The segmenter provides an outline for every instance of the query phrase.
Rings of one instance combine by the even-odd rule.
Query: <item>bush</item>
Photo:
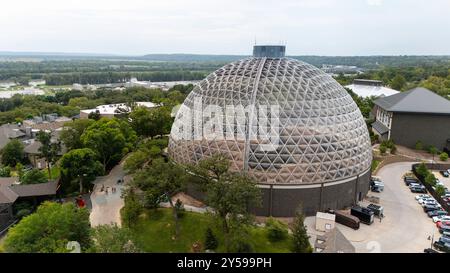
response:
[[[381,144],[379,147],[379,150],[381,154],[385,154],[387,150],[387,147],[385,145]]]
[[[37,169],[32,169],[32,170],[25,172],[20,178],[21,185],[22,184],[37,184],[49,182],[45,174],[41,171]]]
[[[287,238],[288,232],[287,227],[281,222],[272,218],[269,218],[266,224],[267,230],[268,231],[267,236],[270,242],[276,242],[281,241]]]
[[[218,241],[216,237],[213,233],[211,229],[212,228],[207,228],[205,235],[205,241],[204,246],[205,244],[205,249],[209,250],[213,250],[217,249],[218,245]]]
[[[438,196],[442,196],[445,195],[445,187],[441,185],[438,185],[435,190],[435,191]]]
[[[417,174],[418,174],[423,178],[425,178],[429,173],[429,172],[425,164],[423,163],[421,163],[417,168],[416,166],[416,170]]]
[[[439,157],[441,161],[447,161],[449,157],[449,156],[446,152],[442,152]]]
[[[438,150],[435,146],[431,145],[430,145],[427,150],[428,150],[429,153],[433,155],[434,155],[438,154]]]
[[[417,141],[415,145],[415,149],[418,150],[423,150],[423,145],[421,141]]]
[[[397,150],[396,146],[394,145],[393,145],[390,150],[391,155],[392,154],[396,154]]]
[[[425,178],[425,183],[430,184],[428,185],[434,186],[436,184],[436,180],[435,176],[431,173],[429,172]]]
[[[0,168],[0,177],[10,177],[11,175],[11,167],[7,166]]]
[[[247,241],[238,240],[234,240],[232,243],[231,248],[231,252],[234,253],[253,253],[254,251],[254,249],[252,245]]]
[[[16,215],[16,216],[18,219],[22,219],[22,218],[31,214],[32,212],[31,210],[27,209],[22,209],[18,211]]]

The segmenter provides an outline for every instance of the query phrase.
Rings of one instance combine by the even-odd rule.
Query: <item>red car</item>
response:
[[[438,221],[436,224],[436,225],[439,229],[443,227],[444,226],[450,226],[450,221]]]

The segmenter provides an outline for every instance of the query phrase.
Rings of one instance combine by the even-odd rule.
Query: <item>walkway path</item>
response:
[[[117,182],[120,179],[124,179],[126,184],[130,178],[125,175],[123,168],[124,161],[123,161],[113,168],[107,176],[99,177],[93,182],[95,185],[92,193],[90,197],[92,204],[92,210],[90,216],[90,222],[93,227],[105,224],[116,224],[121,227],[120,210],[124,205],[124,202],[121,196],[123,185],[118,185]],[[116,192],[112,193],[111,187],[116,187]],[[104,185],[104,191],[100,191]]]

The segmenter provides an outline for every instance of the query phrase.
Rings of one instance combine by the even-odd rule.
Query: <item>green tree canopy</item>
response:
[[[103,118],[95,122],[90,126],[89,126],[81,136],[81,140],[84,146],[91,149],[96,153],[104,168],[105,169],[112,166],[120,161],[120,159],[134,147],[136,140],[136,135],[134,131],[125,120]]]
[[[128,228],[124,227],[121,228],[116,225],[101,225],[92,229],[92,233],[91,237],[93,242],[92,251],[98,253],[134,253],[141,252],[134,242],[133,234]]]
[[[81,136],[88,127],[94,123],[94,120],[90,119],[78,119],[71,122],[65,123],[65,127],[61,133],[60,138],[63,143],[64,143],[68,150],[83,148],[83,144],[81,140]]]
[[[97,160],[97,156],[95,152],[88,148],[83,148],[81,149],[75,149],[68,152],[61,158],[60,163],[61,173],[62,171],[64,179],[67,182],[73,181],[75,179],[79,182],[80,192],[83,192],[83,188],[87,187],[94,180],[96,176],[102,174],[103,169],[101,163]]]
[[[39,207],[36,212],[23,218],[19,223],[10,229],[4,243],[7,252],[30,253],[35,253],[39,252],[48,253],[68,252],[69,251],[66,247],[69,241],[75,241],[79,243],[82,250],[88,249],[91,245],[90,233],[89,212],[85,209],[77,209],[75,205],[70,203],[62,204],[51,202],[45,202]]]
[[[32,170],[25,172],[20,178],[21,185],[22,184],[35,184],[44,183],[48,182],[48,180],[44,173],[41,171],[37,169],[32,169]]]
[[[50,180],[51,178],[51,165],[55,163],[59,157],[60,156],[61,148],[61,143],[58,139],[58,141],[52,141],[52,138],[51,133],[43,131],[39,131],[36,136],[36,138],[41,144],[40,148],[39,146],[40,157],[45,158],[47,165],[48,173]]]
[[[14,139],[7,143],[6,146],[2,149],[1,154],[1,158],[2,164],[7,166],[14,167],[15,167],[17,163],[21,163],[23,161],[24,157],[24,146],[19,140],[15,139]]]

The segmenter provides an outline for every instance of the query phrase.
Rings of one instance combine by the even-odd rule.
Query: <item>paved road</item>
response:
[[[117,181],[125,177],[125,182],[127,182],[127,178],[123,170],[123,161],[113,168],[107,176],[99,177],[93,182],[95,186],[90,198],[92,203],[92,210],[90,216],[91,225],[94,226],[105,224],[110,224],[114,223],[120,226],[121,225],[120,214],[120,209],[124,206],[124,202],[121,196],[123,185],[117,185]],[[106,191],[101,192],[102,185],[108,190],[108,194]],[[111,193],[111,187],[117,188],[115,193]]]
[[[406,172],[410,171],[412,163],[396,163],[388,165],[379,170],[377,176],[381,178],[385,185],[385,190],[381,193],[369,193],[370,195],[379,196],[381,204],[384,208],[384,213],[385,217],[380,224],[379,218],[375,218],[375,222],[369,226],[362,224],[360,229],[356,231],[339,224],[337,225],[342,232],[352,243],[355,247],[357,252],[381,252],[386,253],[399,252],[403,253],[414,252],[423,252],[423,249],[430,247],[431,241],[427,238],[433,234],[436,241],[439,237],[439,233],[436,227],[430,218],[423,212],[422,208],[415,199],[416,194],[411,193],[408,188],[403,182],[402,177]]]

